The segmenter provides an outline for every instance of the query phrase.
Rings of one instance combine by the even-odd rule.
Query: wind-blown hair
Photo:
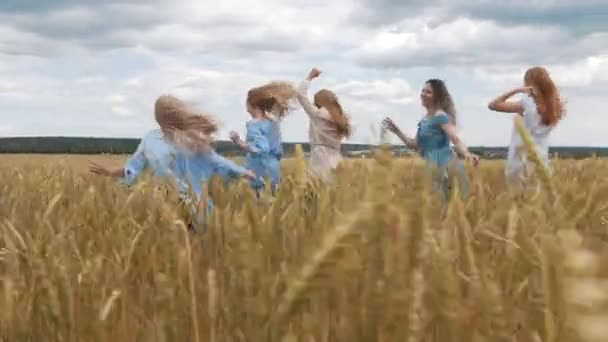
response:
[[[204,141],[210,144],[213,140],[212,135],[216,133],[218,129],[217,123],[213,120],[211,115],[202,112],[188,105],[183,101],[171,95],[162,95],[155,101],[155,119],[164,131],[170,132],[169,139],[178,146],[190,149],[195,144],[194,140]]]
[[[265,85],[250,89],[247,94],[247,102],[252,106],[260,109],[265,112],[272,114],[280,119],[284,118],[293,108],[290,104],[290,102],[296,95],[296,89],[291,83],[283,81],[274,81]]]
[[[430,79],[425,82],[430,85],[430,86],[433,91],[433,98],[435,107],[440,109],[446,113],[450,118],[455,125],[456,123],[456,111],[454,102],[452,97],[448,90],[446,85],[444,81],[437,79]]]
[[[545,68],[539,67],[534,67],[527,70],[524,76],[524,80],[527,85],[533,87],[534,90],[532,95],[536,104],[538,113],[541,115],[543,124],[547,126],[552,126],[556,124],[562,119],[565,114],[565,110],[564,105],[560,99],[560,95],[554,82]]]

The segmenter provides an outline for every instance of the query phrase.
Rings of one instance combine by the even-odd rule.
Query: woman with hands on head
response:
[[[556,86],[546,69],[541,67],[534,67],[526,70],[523,81],[524,86],[516,88],[492,100],[488,105],[489,109],[497,112],[514,113],[522,116],[525,129],[531,137],[541,160],[550,172],[549,153],[549,140],[550,134],[565,114],[565,109]],[[509,148],[505,174],[508,182],[515,186],[523,186],[530,171],[530,165],[527,160],[527,151],[524,146],[523,141],[517,130],[513,126],[511,141]],[[508,101],[508,99],[517,94],[523,94],[522,98],[517,101]]]
[[[474,165],[478,163],[479,157],[469,152],[467,147],[457,133],[456,128],[456,113],[452,98],[444,82],[437,79],[430,79],[425,84],[421,93],[421,101],[426,110],[426,115],[419,121],[417,133],[413,138],[406,136],[390,118],[383,119],[384,128],[397,136],[411,149],[418,151],[429,167],[434,170],[434,182],[443,196],[444,201],[449,198],[449,175],[456,172],[459,177],[460,192],[463,197],[468,196],[468,177],[463,164],[450,145],[452,141],[457,152]]]

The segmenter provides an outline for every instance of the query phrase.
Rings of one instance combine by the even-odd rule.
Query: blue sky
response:
[[[518,0],[506,1],[484,0],[377,0],[293,1],[259,0],[245,7],[240,0],[213,1],[187,0],[165,1],[5,0],[0,3],[0,136],[83,136],[140,137],[155,126],[152,110],[154,101],[161,93],[172,93],[215,115],[222,125],[218,139],[226,139],[228,130],[243,131],[248,116],[244,104],[247,89],[275,79],[299,82],[314,65],[325,72],[313,85],[311,93],[322,86],[334,89],[355,125],[354,143],[377,143],[377,128],[382,116],[389,115],[410,135],[424,112],[419,103],[419,92],[426,78],[445,79],[459,109],[460,130],[467,145],[503,146],[509,144],[513,116],[487,111],[487,104],[494,96],[521,85],[525,69],[538,64],[548,67],[568,104],[568,115],[552,135],[552,145],[608,146],[608,121],[605,111],[608,75],[608,2],[601,0]],[[284,141],[307,141],[308,118],[298,109],[283,124]]]

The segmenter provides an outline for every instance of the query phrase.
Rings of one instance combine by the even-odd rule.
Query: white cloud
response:
[[[374,27],[380,27],[393,24],[407,18],[412,18],[424,16],[432,16],[434,23],[446,23],[458,18],[470,18],[476,20],[491,20],[509,28],[524,25],[545,26],[562,28],[578,36],[583,36],[594,32],[605,31],[605,17],[608,12],[608,3],[603,0],[518,0],[505,1],[485,0],[429,0],[423,1],[401,0],[354,0],[356,5],[350,16],[351,22]]]
[[[562,88],[567,88],[578,89],[604,87],[608,86],[608,55],[597,55],[578,60],[572,63],[549,65],[546,66],[551,72],[553,78],[558,85]],[[488,67],[486,66],[475,68],[474,73],[476,79],[485,83],[491,83],[500,85],[513,84],[521,84],[523,81],[523,76],[526,69],[525,65],[507,66]]]
[[[420,65],[432,66],[436,65],[471,66],[480,64],[501,66],[520,63],[539,64],[570,62],[587,56],[608,51],[608,33],[594,34],[580,40],[561,29],[550,27],[522,26],[506,28],[488,20],[483,21],[464,18],[459,18],[452,21],[431,26],[432,18],[420,19],[407,20],[387,29],[383,29],[353,52],[354,57],[364,65],[377,65],[387,67],[404,67]]]
[[[508,143],[511,123],[508,117],[488,112],[486,103],[494,96],[520,84],[525,69],[534,64],[547,66],[568,100],[569,115],[554,136],[555,144],[608,144],[605,115],[601,110],[608,85],[608,31],[600,18],[607,6],[593,0],[585,0],[574,7],[567,1],[504,2],[499,4],[493,1],[431,0],[423,2],[384,0],[291,1],[265,0],[246,7],[238,0],[211,3],[191,0],[179,0],[170,5],[163,1],[110,0],[102,2],[87,0],[60,0],[51,2],[5,0],[0,5],[0,135],[66,135],[139,137],[154,126],[153,103],[160,94],[172,93],[217,116],[221,123],[220,138],[227,138],[226,131],[234,129],[242,132],[249,116],[243,105],[248,88],[276,79],[299,82],[313,65],[325,71],[310,90],[326,87],[335,91],[355,124],[355,134],[350,142],[378,143],[369,131],[386,115],[392,116],[407,132],[412,133],[423,111],[419,103],[419,89],[426,79],[438,77],[447,81],[461,114],[462,130],[468,145],[503,145]],[[307,141],[308,117],[299,109],[284,122],[285,141]],[[578,119],[594,123],[592,129]]]

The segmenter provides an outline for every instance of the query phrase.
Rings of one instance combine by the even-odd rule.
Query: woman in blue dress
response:
[[[437,79],[430,79],[425,84],[421,94],[421,102],[428,112],[419,122],[416,136],[412,138],[405,135],[389,117],[382,122],[385,128],[396,135],[410,148],[418,151],[427,162],[427,166],[432,168],[434,184],[442,194],[444,202],[448,200],[450,186],[449,175],[454,173],[458,175],[461,195],[464,199],[468,194],[468,178],[462,162],[451,147],[450,142],[461,156],[477,165],[479,157],[469,152],[456,130],[455,110],[452,98],[444,82]]]
[[[248,93],[246,103],[246,108],[252,119],[246,123],[246,138],[244,142],[235,131],[230,132],[230,139],[247,152],[246,163],[247,168],[254,171],[257,177],[250,182],[258,197],[265,184],[265,180],[270,179],[272,195],[275,195],[280,182],[280,162],[283,155],[282,140],[280,128],[281,121],[290,108],[289,103],[290,99],[294,97],[296,92],[294,87],[290,84],[285,82],[273,82],[264,86],[251,89]]]
[[[144,136],[133,155],[128,159],[124,166],[114,169],[110,169],[92,162],[89,168],[91,173],[118,178],[125,184],[133,185],[145,170],[150,169],[156,178],[177,183],[182,203],[193,215],[196,211],[196,205],[202,198],[203,183],[207,182],[213,175],[217,174],[228,180],[240,177],[254,178],[256,174],[220,156],[211,147],[211,135],[217,131],[217,127],[211,119],[204,115],[199,115],[177,98],[168,95],[159,97],[155,105],[155,118],[160,127],[151,131]],[[212,199],[208,200],[206,213],[208,214],[213,206]],[[190,197],[190,191],[195,194],[195,198]],[[193,228],[192,222],[188,225]]]

